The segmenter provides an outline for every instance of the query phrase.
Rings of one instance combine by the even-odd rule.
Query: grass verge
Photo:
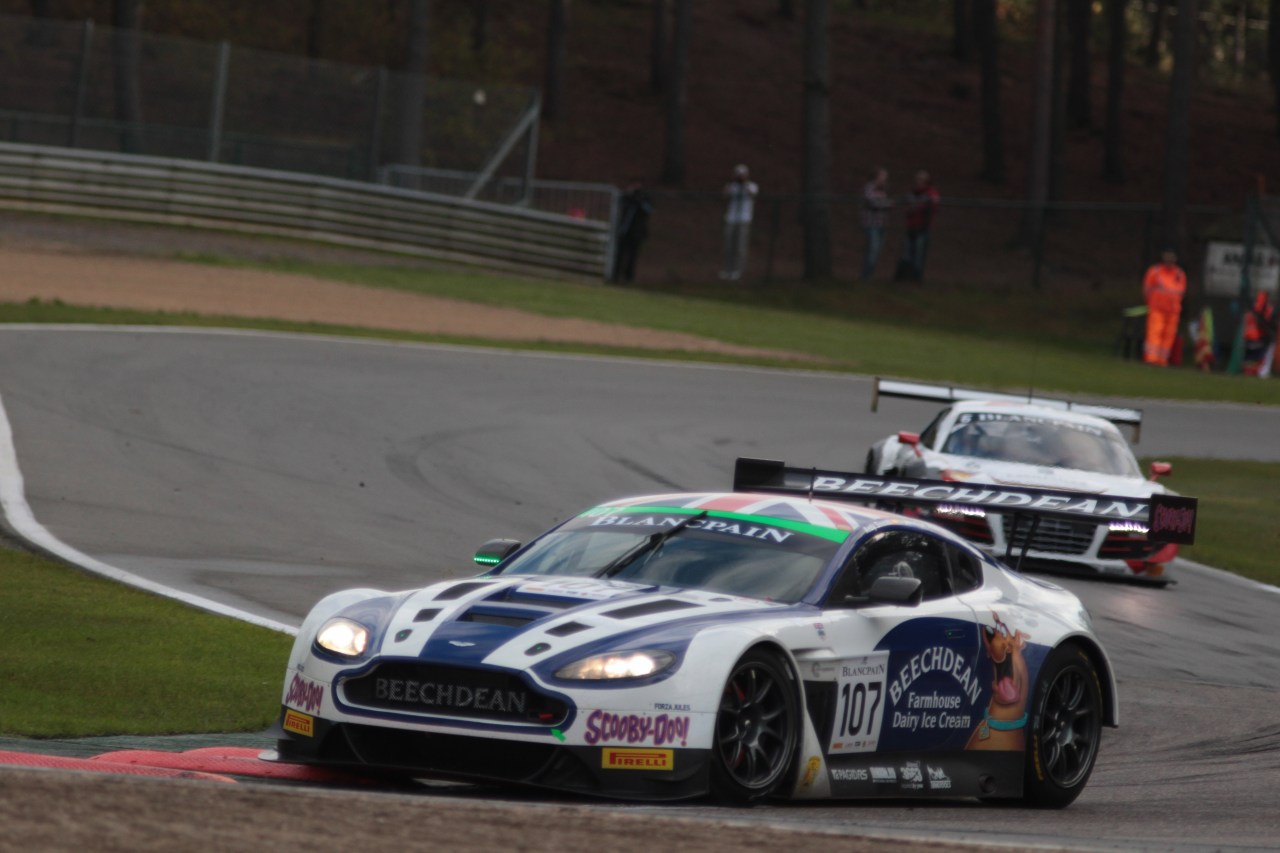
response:
[[[220,616],[113,582],[23,551],[0,549],[0,630],[9,641],[0,645],[0,669],[6,682],[0,693],[0,734],[31,737],[79,737],[100,735],[262,731],[277,714],[284,670],[292,637]]]

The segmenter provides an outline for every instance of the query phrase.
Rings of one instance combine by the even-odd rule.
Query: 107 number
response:
[[[864,733],[864,724],[870,729],[879,709],[882,696],[882,684],[878,682],[853,684],[846,682],[841,686],[840,697],[842,709],[838,716],[838,730],[844,738],[858,736]],[[868,693],[873,694],[869,700]]]

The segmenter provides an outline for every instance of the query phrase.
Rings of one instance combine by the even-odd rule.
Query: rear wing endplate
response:
[[[874,381],[871,410],[877,412],[880,396],[941,402],[974,401],[994,401],[1022,403],[1081,413],[1103,418],[1116,424],[1133,428],[1134,442],[1138,440],[1143,414],[1141,409],[1082,403],[1065,400],[1039,397],[1031,394],[1020,395],[935,384],[883,379],[878,376]]]
[[[782,461],[739,458],[735,466],[733,491],[801,495],[813,498],[894,506],[943,506],[1008,513],[1036,524],[1042,516],[1133,526],[1136,532],[1144,532],[1149,540],[1162,543],[1194,544],[1198,501],[1192,497],[1159,494],[1146,498],[1104,495],[1082,492],[883,476],[787,466]]]

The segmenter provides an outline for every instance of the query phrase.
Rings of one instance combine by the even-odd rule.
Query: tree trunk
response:
[[[310,0],[306,26],[306,56],[312,60],[321,58],[325,15],[325,0]]]
[[[1123,161],[1123,101],[1127,27],[1125,15],[1127,0],[1107,0],[1106,10],[1108,27],[1108,70],[1104,140],[1103,176],[1106,181],[1117,184],[1125,182],[1125,171]],[[1280,4],[1280,0],[1272,1]]]
[[[405,68],[402,79],[399,115],[400,119],[396,159],[397,163],[413,166],[421,164],[421,154],[426,88],[426,76],[428,60],[430,0],[410,0],[410,11]]]
[[[650,49],[650,88],[655,94],[659,94],[664,90],[667,72],[667,41],[668,0],[652,0],[652,29]]]
[[[1190,95],[1197,19],[1197,0],[1178,0],[1177,13],[1173,31],[1173,50],[1174,62],[1170,85],[1170,98],[1167,132],[1164,197],[1162,212],[1162,248],[1171,248],[1183,256],[1184,226],[1189,164]]]
[[[675,14],[672,53],[666,93],[666,119],[662,181],[679,186],[684,184],[686,168],[684,146],[684,130],[687,102],[687,82],[692,24],[692,0],[675,0]]]
[[[1059,0],[1056,9],[1052,57],[1053,61],[1052,80],[1048,198],[1050,202],[1060,201],[1064,198],[1063,188],[1065,165],[1065,140],[1067,124],[1067,116],[1064,80],[1065,74],[1065,60],[1068,45],[1067,20],[1070,0]]]
[[[1022,227],[1021,240],[1035,249],[1042,245],[1046,206],[1049,196],[1049,174],[1053,101],[1053,79],[1056,14],[1056,0],[1040,0],[1036,15],[1035,60],[1033,87],[1031,146],[1028,167],[1028,204]]]
[[[472,7],[471,48],[474,54],[481,55],[485,53],[487,46],[489,31],[489,0],[473,0]]]
[[[1166,6],[1169,0],[1154,0],[1154,5],[1150,13],[1148,37],[1145,53],[1145,63],[1147,67],[1154,67],[1159,64],[1161,44],[1163,40]]]
[[[145,149],[142,121],[140,82],[141,37],[140,24],[143,8],[143,0],[112,0],[111,14],[114,31],[112,47],[113,55],[115,115],[121,127],[121,144],[123,152],[141,154]]]
[[[953,22],[953,39],[952,52],[955,59],[966,62],[971,60],[974,53],[975,37],[973,27],[972,0],[953,0],[952,4]]]
[[[1070,0],[1069,10],[1070,26],[1070,65],[1066,104],[1068,124],[1071,128],[1088,128],[1092,126],[1091,109],[1091,67],[1092,63],[1090,42],[1092,25],[1092,0]]]
[[[1003,184],[1006,176],[1003,141],[1002,99],[999,54],[999,37],[996,10],[996,0],[973,0],[974,27],[975,41],[981,64],[981,121],[983,142],[982,149],[982,178],[992,183]]]
[[[804,95],[803,100],[803,188],[804,278],[810,281],[830,278],[832,270],[830,210],[830,134],[830,0],[806,0],[804,25],[803,74]]]
[[[1268,57],[1269,69],[1274,95],[1274,107],[1277,123],[1277,135],[1280,136],[1280,0],[1270,0],[1269,9],[1268,34]]]
[[[563,77],[569,0],[549,0],[549,4],[542,112],[543,119],[553,120],[561,116],[563,105]]]

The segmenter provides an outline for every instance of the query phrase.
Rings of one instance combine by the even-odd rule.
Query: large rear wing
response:
[[[873,475],[788,466],[782,461],[740,458],[735,462],[734,492],[757,492],[818,497],[822,499],[897,506],[944,506],[957,509],[986,510],[1014,515],[1019,528],[1024,518],[1034,528],[1043,516],[1128,526],[1155,542],[1185,544],[1194,543],[1197,508],[1197,498],[1156,494],[1148,498],[1102,495],[1093,493]]]
[[[1066,400],[1038,397],[1029,393],[1025,395],[1002,393],[944,385],[883,379],[878,377],[874,381],[871,411],[877,412],[880,396],[942,402],[971,401],[993,401],[1021,403],[1086,414],[1103,418],[1118,425],[1132,427],[1134,442],[1138,441],[1143,414],[1141,409],[1082,403]]]

